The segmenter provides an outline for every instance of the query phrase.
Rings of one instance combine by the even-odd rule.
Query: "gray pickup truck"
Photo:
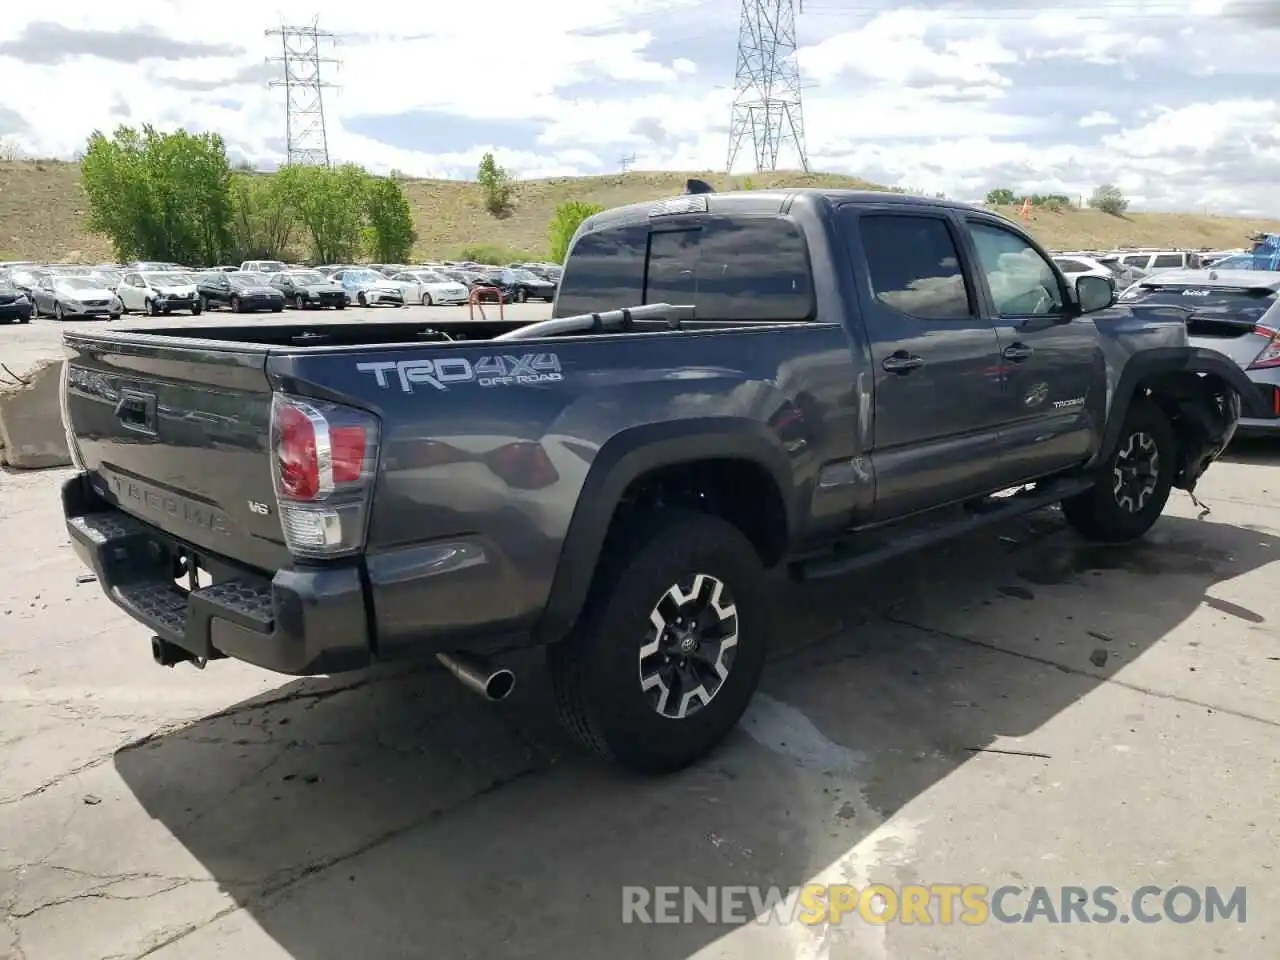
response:
[[[499,700],[515,682],[502,654],[526,645],[544,645],[563,723],[587,747],[640,771],[674,770],[709,752],[737,722],[759,681],[770,633],[770,568],[801,578],[832,577],[1009,516],[1060,502],[1067,521],[1085,537],[1115,543],[1141,537],[1159,517],[1173,486],[1189,490],[1231,439],[1241,414],[1272,416],[1238,365],[1215,351],[1188,346],[1185,309],[1115,304],[1110,283],[1089,276],[1069,285],[1037,243],[1010,221],[968,205],[877,193],[790,190],[688,195],[601,212],[583,223],[572,245],[550,320],[530,324],[452,320],[238,325],[68,331],[63,413],[78,472],[62,493],[71,542],[112,600],[148,628],[159,664],[234,658],[287,674],[335,673],[394,659],[436,656],[477,692]]]

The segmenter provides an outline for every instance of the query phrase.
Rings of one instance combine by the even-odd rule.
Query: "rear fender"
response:
[[[706,460],[729,459],[750,461],[767,471],[780,491],[787,514],[787,535],[789,541],[795,528],[792,471],[787,456],[764,424],[749,420],[712,418],[641,425],[616,434],[598,451],[583,486],[566,535],[548,601],[535,632],[538,642],[559,641],[573,626],[585,602],[615,512],[630,484],[638,478],[660,468]]]

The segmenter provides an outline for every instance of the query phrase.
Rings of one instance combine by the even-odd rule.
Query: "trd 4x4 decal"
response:
[[[474,384],[483,387],[493,387],[558,382],[564,380],[559,359],[555,353],[529,353],[518,355],[492,355],[479,357],[474,362],[464,357],[393,361],[362,362],[357,364],[357,371],[374,375],[380,388],[389,388],[395,383],[404,393],[414,393],[414,385],[426,385],[443,392],[453,385]]]

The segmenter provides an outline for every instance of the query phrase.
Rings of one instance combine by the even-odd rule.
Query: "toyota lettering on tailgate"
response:
[[[379,387],[389,388],[396,384],[404,393],[413,393],[415,385],[425,385],[443,392],[453,385],[474,384],[483,387],[492,387],[560,382],[563,378],[560,361],[555,353],[529,353],[520,355],[494,355],[481,357],[473,362],[465,357],[357,363],[357,371],[374,375]]]

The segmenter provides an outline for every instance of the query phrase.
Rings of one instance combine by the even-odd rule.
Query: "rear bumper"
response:
[[[109,505],[95,493],[83,473],[64,482],[62,494],[68,534],[76,554],[94,572],[107,597],[158,636],[200,658],[232,657],[283,674],[306,675],[334,673],[366,667],[373,658],[360,570],[354,566],[280,570],[269,578],[251,570],[230,568],[219,558],[200,558],[219,574],[214,585],[187,592],[174,581],[174,563],[183,546],[146,523]]]

